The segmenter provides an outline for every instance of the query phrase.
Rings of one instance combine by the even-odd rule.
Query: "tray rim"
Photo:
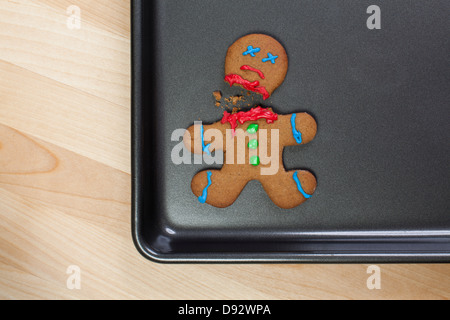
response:
[[[142,133],[142,126],[140,122],[142,105],[139,97],[142,90],[140,80],[142,76],[139,66],[142,57],[140,51],[141,47],[139,40],[142,34],[141,25],[142,21],[141,10],[142,3],[146,0],[131,0],[131,72],[132,76],[131,83],[131,132],[132,194],[131,234],[134,244],[139,253],[145,258],[156,263],[280,263],[313,263],[317,264],[340,263],[381,263],[385,264],[396,263],[450,263],[450,252],[417,252],[391,253],[387,252],[371,253],[303,253],[287,252],[283,253],[277,252],[258,253],[254,252],[238,253],[212,253],[186,254],[160,253],[157,249],[147,245],[145,240],[140,231],[142,224],[142,209],[141,200],[143,196],[141,182],[143,178],[140,170],[142,163],[139,157],[142,147],[138,138]],[[450,230],[425,232],[427,231],[393,232],[389,238],[379,238],[388,232],[356,232],[354,234],[365,235],[366,241],[369,233],[374,237],[378,233],[378,241],[394,240],[405,240],[415,235],[415,240],[422,240],[428,243],[437,243],[437,239],[446,239],[450,245]],[[353,241],[358,241],[358,239],[348,237]],[[360,236],[360,240],[365,238]],[[320,232],[311,234],[319,234]]]

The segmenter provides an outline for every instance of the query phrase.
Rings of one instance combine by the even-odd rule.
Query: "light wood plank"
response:
[[[88,23],[96,26],[107,31],[124,37],[128,37],[130,32],[130,1],[116,0],[98,0],[95,5],[92,5],[92,1],[86,0],[40,0],[41,3],[60,11],[66,11],[69,6],[76,5],[81,9],[82,15],[82,20]]]
[[[1,0],[0,13],[0,59],[11,63],[64,84],[72,86],[90,94],[103,98],[108,101],[128,107],[130,103],[130,71],[129,9],[126,1],[103,1],[103,6],[97,6],[99,11],[104,10],[103,13],[82,9],[89,6],[87,1],[24,1],[16,2]],[[67,8],[72,5],[79,5],[81,10],[81,29],[68,29],[67,20],[71,17],[67,13]],[[109,21],[110,28],[105,28],[104,19]],[[112,33],[111,28],[119,32]]]
[[[130,173],[130,108],[114,104],[53,80],[12,64],[0,60],[0,96],[1,102],[0,115],[1,123],[55,144],[128,173]]]

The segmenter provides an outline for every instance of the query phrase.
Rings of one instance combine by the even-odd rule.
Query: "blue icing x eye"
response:
[[[271,61],[273,65],[274,63],[275,65],[275,61],[278,57],[279,56],[274,56],[270,53],[268,53],[268,58],[261,59],[263,60],[261,61],[266,62]]]
[[[246,56],[250,54],[253,57],[255,57],[255,53],[261,52],[259,51],[262,49],[258,48],[253,48],[253,46],[248,46],[247,51],[242,54],[245,56]]]

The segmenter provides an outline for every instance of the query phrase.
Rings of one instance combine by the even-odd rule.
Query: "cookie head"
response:
[[[282,84],[286,76],[288,68],[288,59],[287,54],[283,46],[275,38],[262,34],[253,34],[242,37],[229,47],[227,54],[225,64],[225,80],[231,86],[238,85],[247,90],[261,94],[265,100],[270,97],[275,90]]]

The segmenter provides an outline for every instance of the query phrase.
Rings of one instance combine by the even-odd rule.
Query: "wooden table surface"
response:
[[[450,265],[381,265],[381,290],[368,290],[368,265],[159,265],[145,260],[135,248],[131,237],[130,124],[130,3],[124,0],[0,0],[0,299],[446,299],[450,298]],[[72,11],[67,9],[73,4],[81,9],[81,28],[73,28]],[[68,286],[74,279],[79,280],[80,288]]]

